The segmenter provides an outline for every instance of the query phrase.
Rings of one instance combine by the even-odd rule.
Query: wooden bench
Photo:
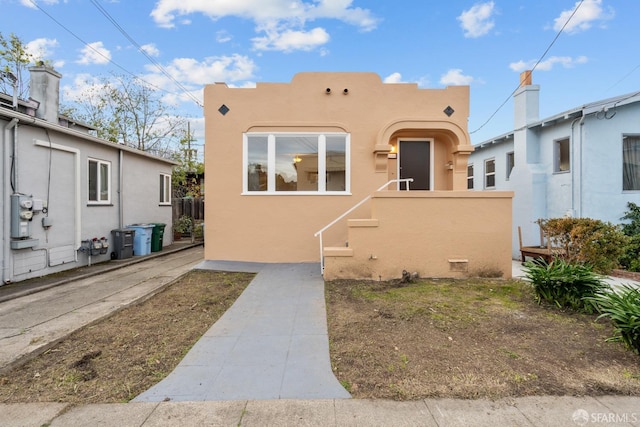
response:
[[[523,246],[522,241],[522,236],[521,227],[518,225],[518,230],[519,244],[521,256],[521,262],[524,263],[527,256],[534,258],[543,258],[547,263],[551,262],[555,258],[564,256],[565,252],[563,248],[552,247],[551,243],[551,239],[545,238],[542,228],[540,231],[540,246]],[[545,242],[546,239],[546,246]]]

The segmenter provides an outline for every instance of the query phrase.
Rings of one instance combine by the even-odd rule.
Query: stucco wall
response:
[[[417,272],[421,277],[462,277],[499,272],[506,278],[511,277],[511,208],[512,192],[378,192],[372,200],[372,220],[362,224],[353,221],[349,230],[349,252],[353,256],[330,256],[341,252],[330,249],[325,250],[325,261],[324,276],[327,281],[337,278],[361,278],[383,280],[401,277],[403,269],[411,273]]]
[[[206,147],[205,151],[207,208],[205,214],[206,232],[205,259],[281,262],[320,261],[319,243],[313,234],[391,178],[395,171],[389,168],[386,151],[376,154],[376,149],[389,147],[400,136],[409,135],[435,139],[435,188],[450,190],[465,184],[467,154],[454,154],[461,148],[471,151],[467,130],[469,87],[451,87],[440,90],[418,89],[415,84],[384,84],[375,73],[299,73],[288,83],[259,83],[255,89],[230,88],[223,84],[205,86]],[[350,193],[341,195],[257,194],[242,195],[243,133],[248,132],[344,132],[350,134]],[[325,234],[325,244],[345,244],[346,229],[343,223]],[[225,116],[217,110],[224,104],[230,109]],[[449,105],[456,111],[449,117],[443,112]],[[449,160],[456,166],[454,171],[444,169]]]

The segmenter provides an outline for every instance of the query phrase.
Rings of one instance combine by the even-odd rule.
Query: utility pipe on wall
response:
[[[11,193],[10,184],[11,176],[10,157],[8,151],[8,146],[12,127],[14,130],[14,141],[16,138],[18,118],[14,118],[5,125],[3,133],[3,147],[2,151],[3,159],[2,190],[2,215],[3,231],[2,254],[2,284],[12,281],[12,276],[9,271],[10,256],[10,209],[9,196]]]

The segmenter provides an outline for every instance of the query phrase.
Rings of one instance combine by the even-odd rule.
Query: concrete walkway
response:
[[[349,398],[350,394],[341,386],[333,374],[330,362],[323,280],[320,274],[320,264],[249,264],[206,261],[196,267],[203,269],[259,272],[230,309],[206,332],[169,376],[146,392],[135,398],[134,402],[185,401],[209,401],[258,399],[322,399]]]

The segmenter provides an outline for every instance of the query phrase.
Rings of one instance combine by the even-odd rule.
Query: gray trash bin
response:
[[[112,230],[113,242],[113,252],[111,252],[111,259],[122,259],[131,258],[133,255],[133,246],[134,242],[135,230],[133,229],[126,228],[122,229],[118,229]]]

